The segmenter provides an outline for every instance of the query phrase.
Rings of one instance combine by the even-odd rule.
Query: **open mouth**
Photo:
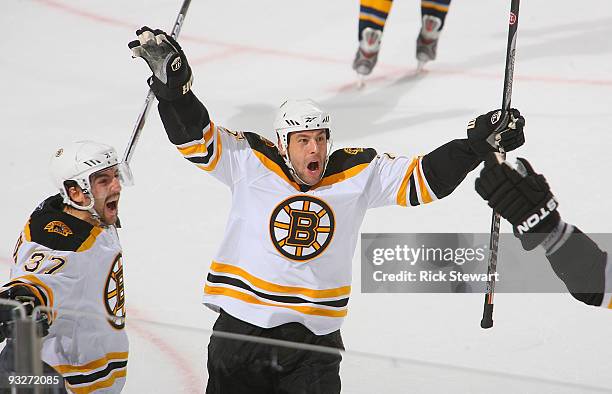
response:
[[[116,211],[118,207],[118,196],[116,197],[114,197],[105,204],[106,208],[112,211]]]
[[[320,166],[318,161],[313,161],[309,163],[308,162],[307,169],[312,172],[318,171]]]

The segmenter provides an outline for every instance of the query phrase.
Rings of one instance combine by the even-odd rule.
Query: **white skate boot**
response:
[[[424,15],[423,20],[422,27],[417,38],[416,51],[416,57],[418,61],[418,70],[421,70],[426,62],[435,60],[436,56],[437,46],[440,33],[440,30],[442,23],[441,19],[435,16],[429,15]]]
[[[363,29],[361,41],[353,63],[353,69],[361,76],[369,75],[372,71],[377,61],[378,54],[380,47],[382,32],[381,30],[376,30],[370,27]]]

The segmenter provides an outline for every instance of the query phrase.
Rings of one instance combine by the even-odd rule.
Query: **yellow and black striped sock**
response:
[[[391,9],[393,0],[360,0],[359,28],[358,31],[358,41],[361,40],[362,31],[368,27],[378,30],[383,30],[385,25],[386,19]]]
[[[441,19],[442,23],[440,29],[443,28],[446,15],[449,9],[450,4],[451,0],[421,0],[421,12],[422,16],[429,15],[435,16]]]

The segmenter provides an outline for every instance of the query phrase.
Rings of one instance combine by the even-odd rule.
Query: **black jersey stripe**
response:
[[[188,157],[184,156],[185,158],[186,159],[193,163],[198,164],[208,164],[210,160],[213,156],[215,152],[215,140],[213,139],[207,146],[207,152],[205,156],[198,156]]]
[[[414,171],[413,171],[410,177],[409,184],[409,195],[410,205],[412,206],[416,206],[420,204],[418,200],[417,194],[416,191],[416,187],[418,187],[415,180]]]
[[[305,192],[309,190],[311,186],[305,185],[301,185],[294,181],[293,175],[292,175],[283,158],[280,154],[277,147],[272,142],[257,134],[252,132],[244,132],[243,134],[249,145],[264,166],[283,179],[298,190]]]
[[[348,303],[348,297],[343,299],[326,301],[313,301],[294,296],[282,296],[265,293],[254,289],[244,282],[238,279],[221,275],[217,275],[209,273],[207,279],[209,282],[219,284],[226,284],[246,290],[262,298],[273,301],[290,304],[301,304],[306,303],[325,306],[341,308],[346,307]]]
[[[48,306],[48,300],[47,296],[46,291],[45,291],[35,284],[18,280],[14,280],[4,285],[4,287],[21,286],[25,285],[26,287],[30,286],[36,289],[40,294],[42,298],[42,305],[44,306]]]
[[[377,153],[375,149],[371,148],[346,148],[344,149],[340,149],[335,151],[330,155],[325,173],[323,178],[341,173],[358,165],[370,163],[376,157]]]
[[[387,12],[370,7],[361,5],[360,7],[360,11],[361,13],[365,13],[373,15],[384,20],[387,18],[388,14],[388,12]]]
[[[266,139],[258,134],[251,132],[243,132],[244,136],[247,141],[252,149],[262,154],[267,158],[278,165],[279,165],[283,172],[289,179],[293,179],[291,172],[289,171],[283,158],[280,154],[277,147],[270,141]]]
[[[71,385],[77,385],[81,384],[92,383],[103,378],[107,376],[112,372],[119,369],[125,368],[127,365],[127,359],[122,361],[117,361],[111,362],[103,369],[89,374],[67,375],[69,376],[64,375],[64,379]]]

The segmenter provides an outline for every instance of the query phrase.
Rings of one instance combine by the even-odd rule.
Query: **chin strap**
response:
[[[85,211],[89,212],[96,221],[102,223],[99,215],[94,208],[95,200],[92,194],[88,191],[83,193],[90,199],[90,203],[88,205],[84,206],[79,205],[68,197],[67,198],[66,204],[73,208],[81,211]]]

